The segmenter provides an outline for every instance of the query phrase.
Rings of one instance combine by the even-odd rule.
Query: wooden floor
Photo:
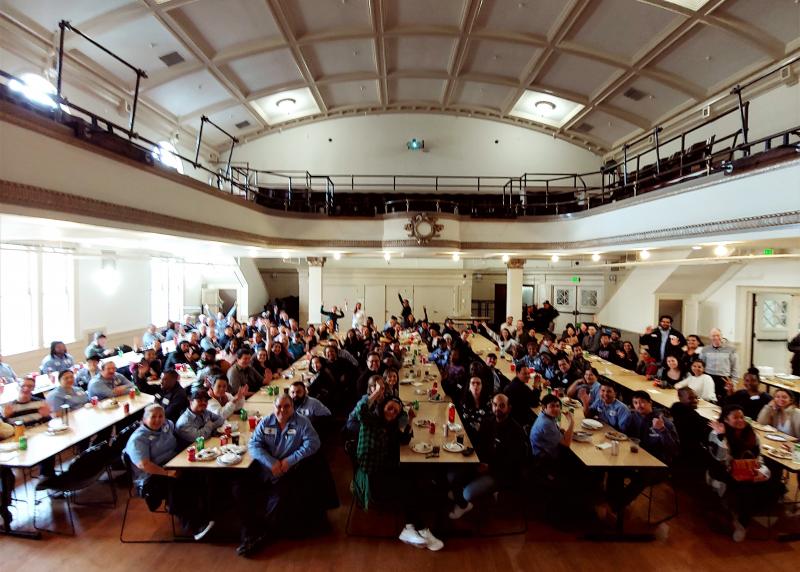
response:
[[[344,532],[350,501],[347,462],[343,457],[334,460],[343,507],[329,513],[332,531],[316,538],[301,540],[277,540],[251,560],[235,556],[237,532],[220,523],[203,543],[121,544],[118,539],[127,490],[123,484],[119,485],[120,501],[115,509],[80,507],[75,509],[79,535],[74,537],[45,534],[45,539],[39,542],[0,537],[1,570],[72,570],[109,572],[135,570],[143,572],[169,571],[181,572],[195,566],[207,570],[279,570],[283,572],[355,570],[418,572],[499,572],[540,570],[574,572],[586,569],[595,572],[624,568],[645,571],[683,570],[728,572],[738,569],[778,572],[784,570],[796,572],[800,561],[800,542],[786,543],[756,538],[765,536],[765,528],[751,526],[750,538],[741,544],[733,543],[725,520],[708,517],[703,506],[681,494],[679,516],[669,522],[668,538],[647,543],[598,543],[580,539],[581,531],[603,526],[595,520],[571,521],[556,527],[534,508],[529,516],[527,533],[494,538],[470,536],[472,515],[468,515],[444,538],[445,548],[437,553],[406,546],[397,540],[348,537]],[[152,515],[138,505],[130,516],[130,535],[156,530],[169,537],[169,521],[162,515]],[[390,518],[356,513],[355,529],[395,532]],[[646,514],[647,504],[641,497],[631,508],[634,525]],[[61,501],[53,500],[54,524],[66,531]],[[96,500],[110,493],[105,485],[85,493]],[[20,502],[18,524],[26,525],[29,507]],[[36,511],[47,521],[51,512],[46,499]],[[800,529],[800,517],[785,520],[796,530]],[[500,527],[516,524],[499,520]]]

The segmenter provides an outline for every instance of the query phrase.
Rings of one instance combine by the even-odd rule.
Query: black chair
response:
[[[111,459],[112,469],[122,470],[126,470],[122,461],[122,455],[128,441],[133,433],[138,427],[138,423],[132,423],[117,433],[109,442],[110,450],[109,454]]]
[[[41,479],[36,486],[35,491],[47,491],[51,501],[55,498],[52,493],[62,495],[66,504],[71,530],[71,535],[75,536],[75,527],[72,509],[72,505],[103,506],[113,509],[116,505],[117,495],[110,467],[111,461],[109,444],[105,440],[85,450],[76,457],[67,470],[59,474]],[[111,491],[111,501],[78,503],[75,498],[79,492],[90,487],[97,482],[104,473],[107,477],[107,482]],[[58,534],[65,534],[60,531],[42,528],[37,525],[37,513],[36,508],[42,499],[35,498],[33,520],[34,528]]]
[[[130,479],[129,484],[129,494],[126,503],[121,526],[119,538],[121,543],[139,543],[143,544],[154,543],[169,543],[184,539],[177,534],[175,525],[174,516],[169,512],[167,508],[158,508],[154,510],[150,508],[146,501],[141,488],[135,484],[131,458],[124,451],[121,455],[122,462]],[[129,510],[131,503],[135,499],[140,499],[143,504],[147,505],[149,511],[155,513],[164,514],[169,515],[172,532],[172,538],[168,539],[125,539],[124,534]]]

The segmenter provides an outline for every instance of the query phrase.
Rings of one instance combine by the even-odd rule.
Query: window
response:
[[[66,342],[71,342],[75,340],[75,326],[73,306],[74,272],[74,260],[72,255],[67,253],[46,253],[42,253],[42,289],[42,338],[45,346],[53,340],[60,340]]]
[[[179,174],[184,174],[183,163],[177,154],[177,150],[173,144],[168,141],[162,141],[158,143],[158,147],[152,153],[155,159],[162,163],[164,165],[176,169]]]
[[[32,350],[38,348],[38,314],[36,310],[37,290],[37,254],[24,250],[13,250],[3,248],[0,253],[0,289],[0,347],[3,356]]]
[[[21,94],[30,101],[39,105],[53,109],[57,106],[54,97],[57,90],[53,84],[45,78],[37,74],[31,73],[25,73],[20,76],[20,81],[14,79],[9,82],[9,87],[11,90]],[[62,105],[61,110],[69,113],[67,106]]]
[[[555,303],[558,306],[567,306],[571,305],[571,289],[560,288],[556,288]]]
[[[788,324],[789,304],[787,300],[771,299],[764,299],[762,317],[762,328],[767,329],[786,329]]]
[[[168,319],[178,320],[182,317],[183,310],[184,282],[183,264],[178,260],[151,259],[151,322],[159,326],[165,325]]]
[[[74,290],[74,257],[68,252],[41,252],[5,247],[0,250],[0,276],[4,277],[0,282],[0,349],[6,355],[49,347],[50,341],[59,340],[69,343],[75,341]]]

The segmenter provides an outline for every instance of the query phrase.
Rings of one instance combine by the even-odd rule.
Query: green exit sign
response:
[[[766,248],[764,249],[763,250],[763,255],[773,255],[774,253],[774,249],[772,248]]]
[[[581,280],[579,276],[574,276],[572,277],[571,278],[571,282],[575,283],[579,283]]]

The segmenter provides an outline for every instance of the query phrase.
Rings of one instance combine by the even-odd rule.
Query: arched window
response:
[[[56,93],[56,87],[49,81],[40,75],[33,73],[25,73],[20,76],[20,81],[14,79],[9,82],[9,88],[13,91],[20,93],[27,99],[32,102],[42,106],[55,109],[56,105],[54,97]],[[62,110],[69,113],[68,109],[62,105]]]
[[[177,150],[173,144],[168,141],[162,141],[158,143],[158,147],[152,153],[155,159],[156,159],[164,165],[176,169],[179,174],[184,174],[183,163],[177,154]]]

